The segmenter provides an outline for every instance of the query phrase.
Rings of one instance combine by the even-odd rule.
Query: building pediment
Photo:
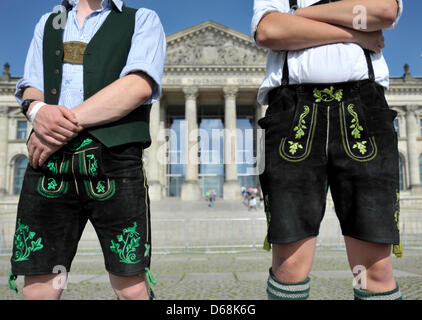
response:
[[[257,47],[249,35],[237,31],[212,21],[207,21],[200,24],[174,34],[167,37],[167,50],[166,67],[190,67],[195,66],[232,67],[265,67],[266,61],[266,50]]]

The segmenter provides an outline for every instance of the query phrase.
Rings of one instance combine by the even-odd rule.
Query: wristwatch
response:
[[[21,105],[21,112],[26,116],[27,116],[27,112],[32,102],[37,101],[39,100],[36,99],[27,99],[23,101]]]

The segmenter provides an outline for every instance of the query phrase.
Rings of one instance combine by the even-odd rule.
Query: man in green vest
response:
[[[69,272],[83,230],[88,220],[92,223],[99,238],[111,284],[119,299],[151,299],[156,281],[150,270],[151,238],[148,188],[142,162],[142,151],[150,145],[149,126],[149,115],[151,104],[159,99],[161,92],[161,79],[165,62],[166,40],[160,20],[155,12],[142,8],[138,10],[126,7],[122,0],[64,0],[60,12],[45,14],[37,24],[26,61],[24,77],[17,84],[16,97],[24,113],[33,126],[33,131],[28,141],[29,162],[19,201],[9,286],[17,291],[14,281],[18,275],[25,275],[24,299],[60,299],[64,286],[57,281],[57,270]]]

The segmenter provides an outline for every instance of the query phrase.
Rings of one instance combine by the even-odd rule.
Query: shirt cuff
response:
[[[31,87],[43,92],[43,89],[33,82],[29,80],[22,78],[17,83],[15,93],[14,95],[16,100],[20,106],[22,103],[23,95],[26,88]]]
[[[153,88],[152,97],[143,104],[152,104],[157,101],[158,101],[161,95],[161,73],[157,72],[151,64],[139,62],[140,63],[133,63],[125,66],[120,75],[120,79],[121,78],[133,72],[138,72],[140,71],[145,73],[152,78],[155,83],[155,85]]]

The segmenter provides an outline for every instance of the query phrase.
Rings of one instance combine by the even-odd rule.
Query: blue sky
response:
[[[127,5],[133,7],[146,7],[154,10],[160,15],[166,34],[171,34],[207,20],[212,20],[245,33],[249,33],[253,4],[253,0],[126,0]],[[7,60],[11,65],[11,72],[13,76],[22,76],[27,51],[33,34],[34,27],[43,13],[51,11],[54,6],[60,3],[60,0],[0,0],[0,68]],[[389,65],[391,76],[401,76],[403,72],[403,65],[409,62],[411,73],[415,76],[422,76],[422,39],[421,35],[422,27],[422,20],[419,15],[422,10],[422,0],[403,0],[405,8],[401,21],[395,30],[385,32],[386,43],[387,47],[383,52]]]

